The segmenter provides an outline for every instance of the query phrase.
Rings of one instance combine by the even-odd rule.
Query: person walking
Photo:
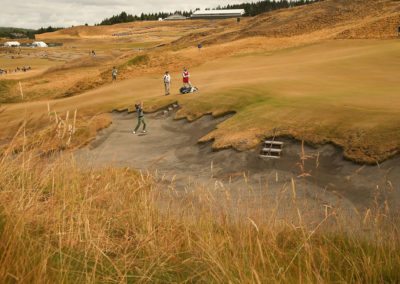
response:
[[[190,76],[189,72],[186,67],[183,70],[182,76],[183,78],[183,85],[186,87],[191,87],[190,80]]]
[[[114,66],[112,70],[112,81],[116,81],[118,73],[118,71],[115,66]]]
[[[134,129],[133,134],[136,134],[139,129],[141,124],[143,124],[143,128],[142,133],[146,133],[146,124],[144,119],[143,104],[144,103],[140,102],[136,104],[135,105],[136,111],[138,120],[136,128]]]

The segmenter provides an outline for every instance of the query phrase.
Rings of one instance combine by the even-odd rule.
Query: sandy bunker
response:
[[[358,165],[343,159],[342,151],[331,145],[316,147],[303,146],[297,141],[282,138],[285,144],[282,158],[277,160],[265,160],[258,157],[259,149],[242,153],[231,149],[213,152],[209,144],[199,144],[198,140],[217,127],[219,123],[230,117],[228,116],[215,119],[211,116],[205,116],[191,123],[184,120],[173,120],[172,115],[151,114],[146,116],[148,134],[131,134],[136,124],[135,114],[126,112],[113,112],[113,125],[99,133],[96,139],[88,147],[77,152],[77,159],[96,167],[109,166],[126,166],[153,172],[161,179],[173,180],[177,189],[188,189],[191,185],[214,186],[223,186],[233,188],[250,188],[254,191],[268,189],[272,194],[283,187],[291,184],[293,180],[300,195],[313,199],[317,198],[322,202],[331,203],[339,200],[351,203],[357,207],[369,205],[377,195],[388,199],[397,206],[400,199],[400,158],[397,157],[377,166],[368,166]]]

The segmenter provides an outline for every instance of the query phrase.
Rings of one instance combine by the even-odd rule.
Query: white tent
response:
[[[41,41],[36,41],[32,43],[32,46],[35,47],[47,47],[49,46],[45,43]]]
[[[16,41],[9,41],[11,42],[6,42],[5,41],[4,46],[9,47],[19,47],[20,45],[20,43]]]

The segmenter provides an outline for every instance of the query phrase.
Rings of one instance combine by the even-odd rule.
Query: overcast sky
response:
[[[12,27],[35,28],[46,27],[50,25],[60,27],[68,27],[74,25],[91,24],[98,23],[103,19],[119,13],[125,11],[130,14],[136,14],[161,11],[172,12],[176,10],[188,10],[198,8],[212,8],[218,5],[234,4],[246,2],[251,2],[244,0],[140,0],[73,0],[0,0],[0,26]]]

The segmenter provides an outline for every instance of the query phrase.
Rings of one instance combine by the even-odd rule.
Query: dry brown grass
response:
[[[50,107],[48,103],[48,111],[47,115],[43,115],[38,118],[31,118],[27,113],[21,114],[22,120],[16,136],[0,144],[0,154],[6,155],[18,153],[25,151],[35,151],[37,155],[44,156],[64,150],[72,150],[83,147],[95,138],[98,131],[111,125],[111,115],[107,114],[97,114],[89,116],[81,115],[77,109],[68,110],[64,112],[58,112]]]
[[[122,65],[139,54],[134,49],[149,47],[164,44],[162,48],[149,50],[150,61],[142,66],[121,70],[118,79],[127,79],[148,74],[158,74],[166,70],[175,71],[181,70],[182,66],[196,66],[205,62],[240,53],[252,51],[269,51],[279,48],[291,47],[318,42],[328,39],[360,38],[365,39],[387,39],[396,37],[397,25],[400,15],[400,5],[394,1],[384,0],[356,0],[348,1],[328,0],[309,5],[266,13],[253,18],[245,18],[239,25],[232,19],[217,21],[206,21],[160,22],[156,21],[128,23],[109,26],[100,26],[92,27],[80,26],[40,35],[40,39],[47,41],[62,41],[66,45],[58,51],[65,54],[75,53],[80,55],[75,63],[69,63],[61,68],[66,72],[57,72],[60,68],[54,68],[45,74],[52,83],[36,87],[40,80],[31,80],[27,98],[32,100],[76,95],[88,90],[93,89],[110,82],[110,74],[112,66]],[[102,60],[100,65],[93,60],[83,56],[92,48],[108,60]],[[209,52],[203,52],[200,58],[192,51],[199,42],[203,43]],[[129,36],[120,37],[112,36],[117,33],[125,33]],[[95,68],[87,69],[88,65]]]
[[[230,191],[192,188],[185,192],[176,191],[172,183],[162,191],[151,175],[130,170],[113,168],[95,169],[76,164],[74,158],[67,153],[44,158],[36,153],[41,146],[37,144],[29,150],[28,146],[18,154],[3,155],[0,160],[0,281],[4,283],[104,283],[138,282],[143,283],[190,282],[221,283],[327,283],[396,283],[400,281],[399,224],[388,206],[377,204],[359,215],[359,220],[348,220],[345,214],[336,208],[327,208],[324,215],[316,217],[311,224],[303,217],[308,208],[296,198],[295,183],[287,196],[289,203],[283,202],[280,196],[264,199],[269,208],[253,208],[248,201],[252,194],[243,188],[242,195],[233,195]],[[287,218],[278,218],[274,212],[281,209],[288,211]],[[19,136],[25,132],[22,127]]]

